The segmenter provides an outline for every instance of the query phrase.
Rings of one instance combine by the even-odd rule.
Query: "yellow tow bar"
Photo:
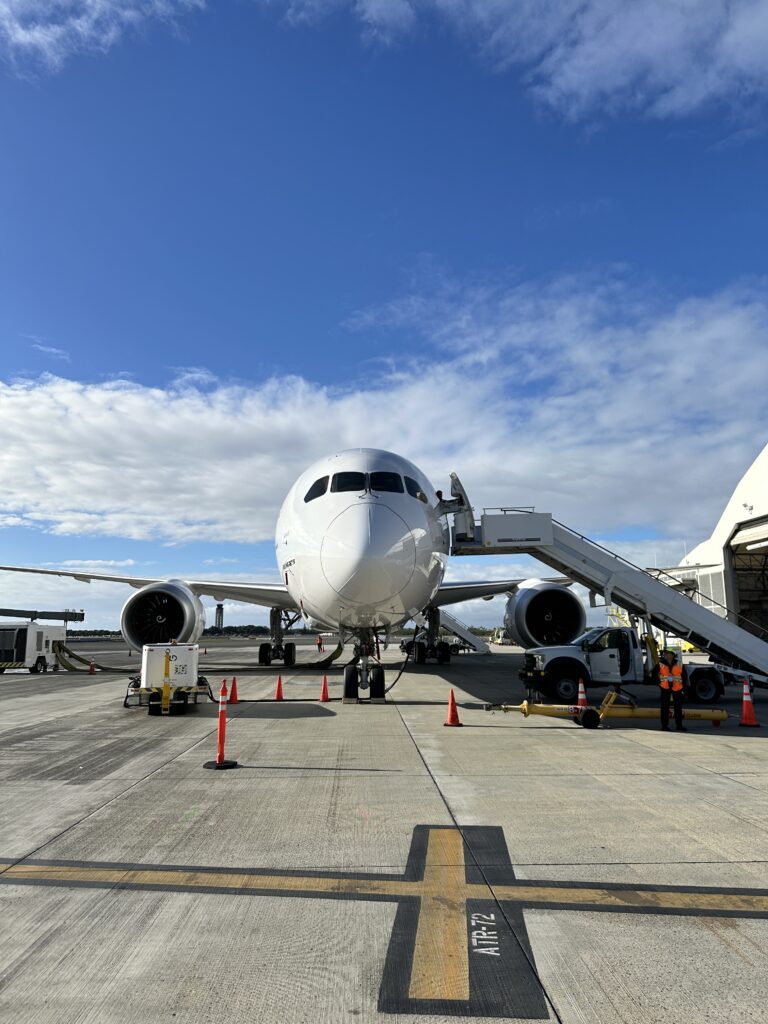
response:
[[[518,712],[527,717],[534,715],[557,718],[568,718],[587,728],[598,728],[605,719],[616,718],[659,720],[659,708],[639,708],[630,696],[613,690],[607,694],[599,707],[581,707],[574,705],[557,705],[537,704],[527,700],[518,705],[486,705],[486,710],[500,710],[504,712]],[[714,726],[718,726],[729,717],[724,709],[701,709],[683,708],[683,719],[690,721],[710,721]],[[625,703],[616,703],[620,696]]]
[[[161,715],[170,715],[170,710],[171,685],[170,683],[170,653],[165,653],[164,675],[161,699]]]

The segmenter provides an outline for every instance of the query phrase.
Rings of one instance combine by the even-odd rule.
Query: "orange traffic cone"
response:
[[[88,674],[95,674],[96,670],[95,663],[93,659],[91,659],[89,665],[88,670]]]
[[[205,647],[203,652],[202,653],[206,655],[207,655],[207,647]]]
[[[448,712],[447,718],[444,724],[446,726],[461,726],[462,724],[459,719],[453,688],[449,691]]]
[[[278,676],[274,698],[275,701],[283,701],[283,693],[281,676]]]
[[[229,698],[228,703],[235,704],[239,703],[238,699],[237,684],[236,676],[233,676],[232,684]]]
[[[588,706],[584,684],[583,679],[580,678],[578,684],[578,690],[577,707],[586,707]]]
[[[739,725],[750,727],[759,727],[759,723],[756,718],[754,707],[747,678],[745,678],[743,685],[743,697],[741,719]]]
[[[321,689],[320,702],[330,702],[327,680],[327,676],[324,674]]]

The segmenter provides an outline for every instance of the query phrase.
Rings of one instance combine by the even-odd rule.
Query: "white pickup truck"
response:
[[[639,639],[636,629],[629,627],[594,627],[566,645],[528,649],[520,676],[525,685],[565,704],[573,704],[577,700],[579,679],[583,681],[585,688],[648,683],[657,683],[657,664],[645,638]],[[726,680],[724,673],[715,665],[706,664],[700,665],[684,664],[684,684],[688,699],[705,704],[714,703],[723,693]]]

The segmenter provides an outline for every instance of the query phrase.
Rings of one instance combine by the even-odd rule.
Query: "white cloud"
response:
[[[421,465],[437,487],[447,487],[449,471],[458,471],[476,507],[532,504],[591,535],[683,537],[690,545],[708,535],[738,479],[767,440],[768,398],[765,388],[768,302],[759,283],[676,302],[606,275],[601,278],[566,278],[543,284],[465,286],[447,281],[427,295],[413,294],[355,319],[359,329],[371,324],[419,334],[422,356],[381,368],[374,383],[330,388],[293,376],[252,384],[172,385],[164,390],[127,382],[83,383],[52,376],[0,385],[0,443],[5,465],[0,517],[57,535],[109,536],[176,544],[196,540],[251,542],[271,540],[278,506],[294,479],[314,459],[343,448],[365,445],[397,450]]]
[[[57,69],[73,53],[89,50],[106,51],[128,30],[137,28],[149,19],[173,20],[177,15],[204,6],[204,0],[0,0],[0,48],[12,63],[38,63],[50,69]]]
[[[635,0],[631,4],[617,0],[345,0],[261,0],[271,5],[285,6],[289,21],[314,21],[346,5],[362,23],[365,36],[390,42],[419,23],[428,27],[436,15],[443,20],[498,70],[520,67],[529,87],[543,102],[572,118],[631,109],[659,117],[687,115],[712,103],[726,103],[743,111],[763,99],[768,83],[768,8],[763,0]]]
[[[57,562],[47,562],[43,564],[46,566],[52,566],[57,568],[76,569],[87,569],[98,571],[108,568],[122,568],[136,565],[136,561],[132,559],[112,560],[97,559],[87,560],[70,559]]]
[[[754,120],[763,109],[768,79],[768,7],[764,0],[554,0],[256,0],[263,5],[284,11],[288,24],[316,23],[346,7],[360,23],[364,38],[389,45],[419,30],[438,32],[440,23],[447,24],[481,59],[500,72],[517,68],[534,97],[569,118],[593,118],[629,110],[655,117],[681,117],[714,105],[724,105]],[[106,51],[127,32],[151,20],[171,21],[206,4],[203,0],[0,0],[0,52],[15,65],[37,64],[56,70],[71,54],[89,50]]]

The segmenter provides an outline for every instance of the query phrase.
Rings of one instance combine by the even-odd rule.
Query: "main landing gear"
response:
[[[384,668],[377,662],[371,664],[370,659],[374,656],[375,640],[372,634],[359,640],[355,645],[355,663],[345,666],[343,681],[343,703],[358,703],[360,690],[368,690],[370,703],[383,703],[385,699],[385,679]]]
[[[406,641],[402,647],[408,654],[412,654],[414,664],[419,665],[425,664],[428,658],[434,658],[438,664],[449,664],[451,657],[451,645],[447,642],[439,639],[440,617],[439,608],[430,608],[424,614],[425,620],[425,627],[414,639]]]
[[[271,641],[259,644],[258,665],[269,666],[274,661],[282,661],[285,667],[292,667],[296,661],[296,644],[291,641],[284,642],[284,632],[292,626],[299,618],[299,614],[292,614],[282,609],[272,608],[270,612],[270,625]]]

